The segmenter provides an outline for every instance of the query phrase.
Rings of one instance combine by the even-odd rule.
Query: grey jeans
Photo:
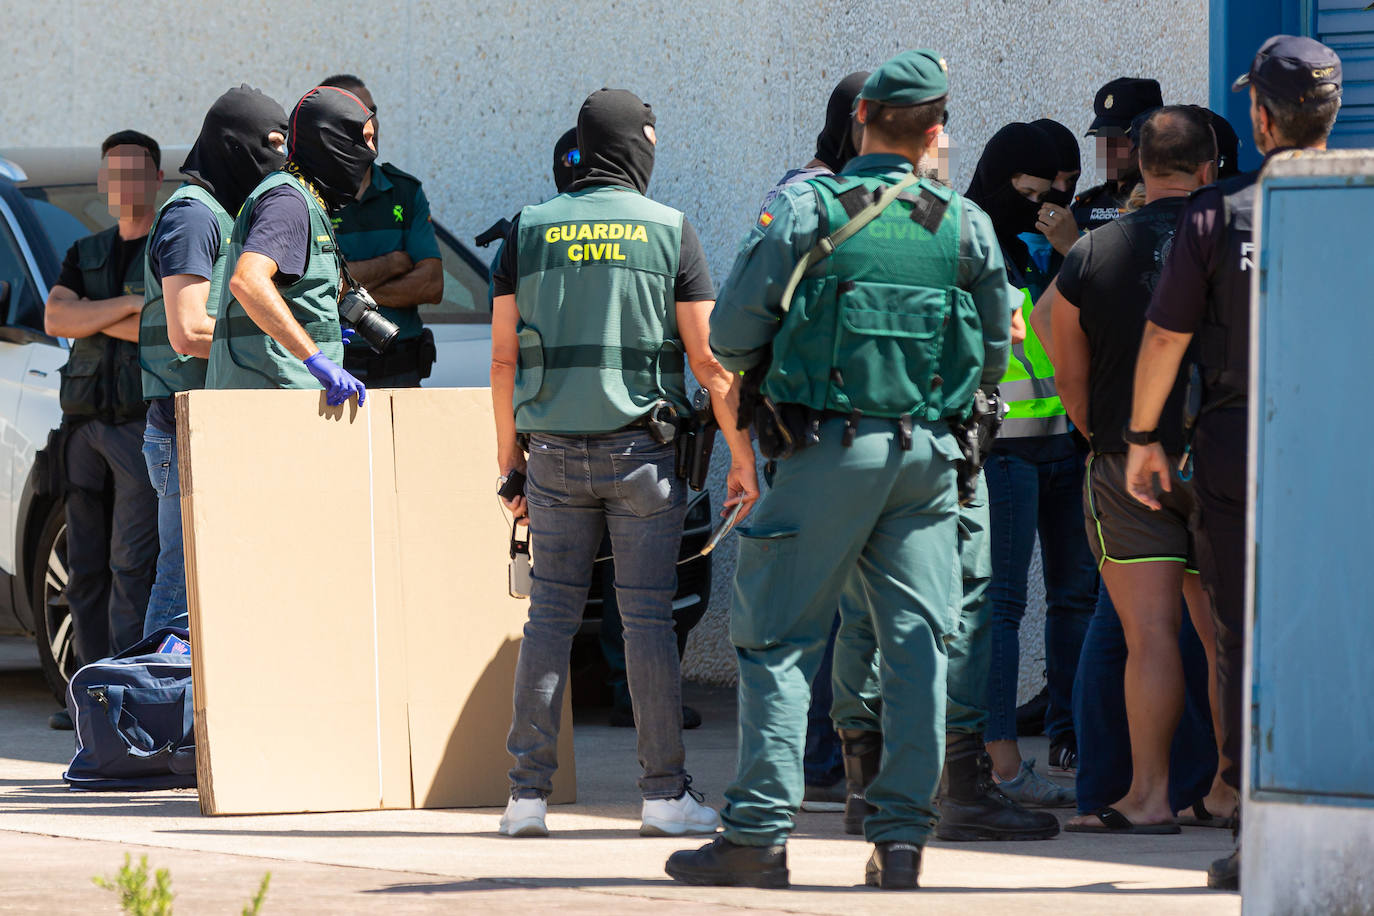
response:
[[[681,682],[671,603],[676,589],[676,567],[686,509],[685,483],[675,476],[673,446],[656,444],[643,429],[588,436],[535,435],[531,439],[527,489],[533,569],[531,604],[515,676],[513,722],[506,746],[517,762],[510,772],[513,797],[548,796],[557,764],[556,749],[572,640],[581,624],[597,550],[608,528],[615,557],[616,593],[624,626],[628,681],[638,731],[639,787],[644,798],[679,798],[688,784],[681,730]]]

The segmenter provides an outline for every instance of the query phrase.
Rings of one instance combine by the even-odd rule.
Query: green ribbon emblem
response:
[[[402,205],[398,204],[393,207],[393,215],[396,222],[403,222],[403,209]]]

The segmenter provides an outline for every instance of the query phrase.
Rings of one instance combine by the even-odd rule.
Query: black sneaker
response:
[[[71,731],[75,728],[72,719],[69,713],[65,708],[54,713],[48,718],[48,727],[53,730]]]
[[[689,885],[706,886],[788,888],[789,882],[785,845],[749,846],[735,844],[718,835],[711,843],[695,850],[683,850],[673,853],[666,862],[665,872],[675,880]]]
[[[1070,739],[1063,742],[1052,742],[1049,754],[1049,771],[1072,775],[1076,775],[1078,756],[1075,740]]]
[[[1227,857],[1215,860],[1211,865],[1208,871],[1208,888],[1227,891],[1238,891],[1240,878],[1240,850],[1238,849]]]
[[[865,877],[867,886],[898,890],[919,888],[918,880],[921,863],[922,847],[911,842],[895,841],[876,844],[871,857],[867,864]]]
[[[800,806],[802,811],[813,812],[843,812],[846,808],[847,793],[845,781],[841,778],[829,786],[805,785],[804,790],[804,797]]]

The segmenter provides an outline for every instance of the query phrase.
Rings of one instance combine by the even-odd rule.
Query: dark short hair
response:
[[[1257,105],[1267,110],[1274,121],[1276,130],[1285,139],[1299,146],[1309,147],[1325,140],[1333,129],[1341,104],[1339,87],[1322,86],[1317,88],[1328,90],[1329,96],[1323,101],[1304,104],[1267,95],[1255,87]]]
[[[1206,110],[1195,106],[1167,106],[1157,110],[1145,121],[1140,130],[1139,156],[1141,171],[1156,175],[1194,172],[1201,164],[1217,161],[1217,141]]]
[[[320,86],[340,88],[348,91],[352,91],[358,89],[367,89],[366,84],[356,75],[344,73],[329,76],[319,84]]]
[[[161,169],[161,153],[159,145],[154,139],[143,133],[132,130],[121,130],[112,134],[103,141],[101,147],[101,157],[105,157],[112,148],[122,145],[135,145],[144,148],[152,160],[156,168]]]
[[[886,139],[899,142],[907,142],[919,137],[944,120],[947,98],[941,98],[925,103],[907,106],[894,106],[868,100],[868,117],[862,128],[866,131],[872,130]]]

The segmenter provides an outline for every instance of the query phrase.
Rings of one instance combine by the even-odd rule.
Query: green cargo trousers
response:
[[[771,487],[740,534],[731,631],[739,662],[739,757],[736,781],[725,792],[727,803],[721,813],[727,841],[747,845],[784,844],[803,796],[803,749],[810,690],[842,592],[848,588],[872,597],[864,608],[848,607],[850,617],[873,614],[869,625],[881,650],[877,681],[882,690],[883,764],[866,797],[878,810],[865,825],[869,840],[924,843],[937,818],[931,802],[942,769],[945,725],[946,642],[954,623],[950,570],[958,535],[954,437],[943,423],[916,423],[911,450],[900,449],[893,420],[862,419],[852,447],[842,446],[845,421],[837,418],[821,424],[821,442],[780,462]]]
[[[987,682],[990,659],[990,603],[985,595],[992,575],[987,490],[982,474],[977,478],[975,500],[959,510],[959,559],[951,565],[955,578],[951,599],[958,603],[955,627],[945,640],[948,661],[946,730],[958,734],[982,734],[987,720]],[[871,622],[872,614],[844,613],[844,604],[857,601],[862,607],[869,600],[860,583],[855,583],[841,595],[841,627],[837,635],[833,679],[834,701],[832,713],[836,729],[881,730],[882,700],[879,687],[879,665],[877,643]]]

